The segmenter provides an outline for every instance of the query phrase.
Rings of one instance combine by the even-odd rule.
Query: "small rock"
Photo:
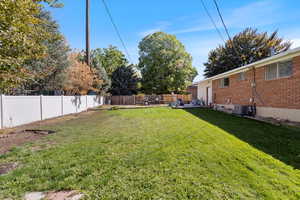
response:
[[[42,192],[32,192],[30,193],[26,193],[24,199],[27,200],[43,200],[41,199],[45,198],[45,194]]]

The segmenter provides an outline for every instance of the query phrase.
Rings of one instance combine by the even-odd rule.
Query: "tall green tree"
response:
[[[137,94],[138,90],[138,86],[139,78],[135,70],[133,65],[128,65],[130,66],[122,66],[117,68],[112,74],[112,84],[110,92],[114,95],[130,95]]]
[[[42,42],[44,40],[48,37],[48,33],[40,25],[44,24],[44,21],[38,18],[41,11],[41,5],[31,0],[6,0],[4,1],[0,1],[0,52],[0,93],[11,93],[13,88],[23,83],[27,79],[26,70],[22,68],[25,60],[38,58],[44,55],[46,48]]]
[[[13,90],[21,85],[30,78],[29,73],[23,66],[25,61],[28,60],[37,59],[45,56],[46,47],[42,42],[50,36],[45,29],[44,31],[43,26],[46,22],[39,18],[41,12],[43,7],[41,4],[42,2],[50,4],[50,6],[57,7],[62,5],[56,0],[4,0],[0,2],[0,93],[7,93],[9,94],[14,92]]]
[[[101,49],[99,48],[91,51],[92,63],[93,65],[97,65],[97,66],[101,65],[106,71],[109,77],[111,77],[113,72],[119,67],[122,66],[126,66],[128,63],[128,61],[122,51],[120,51],[117,47],[113,46],[108,46],[110,47]]]
[[[42,11],[38,17],[46,23],[41,25],[43,29],[47,31],[48,35],[47,39],[43,40],[42,43],[46,48],[46,54],[42,58],[26,60],[25,65],[26,69],[31,73],[31,78],[25,85],[25,89],[32,90],[46,91],[61,90],[63,89],[63,83],[65,76],[64,70],[69,66],[68,57],[68,53],[70,50],[63,36],[59,31],[59,25],[52,18],[49,12]]]
[[[228,41],[224,44],[209,52],[208,61],[203,65],[206,67],[204,71],[205,73],[205,77],[210,77],[239,67],[262,59],[270,56],[270,52],[272,51],[276,54],[290,49],[291,43],[278,37],[278,32],[276,31],[270,34],[269,36],[267,32],[263,32],[259,33],[257,29],[248,28],[233,37],[232,41]]]
[[[176,92],[174,93],[179,93],[183,92],[186,88],[193,80],[197,73],[196,69],[192,65],[192,58],[189,53],[187,53],[183,44],[173,35],[168,34],[161,32],[157,32],[143,38],[139,45],[139,62],[138,66],[141,71],[142,75],[142,86],[146,93],[154,93],[158,94]]]
[[[98,89],[99,92],[100,90],[100,93],[104,93],[108,92],[111,87],[111,81],[110,77],[108,77],[106,70],[100,65],[93,65],[94,70],[95,68],[95,72],[96,74],[98,79],[101,80],[101,84],[95,85],[93,86]]]

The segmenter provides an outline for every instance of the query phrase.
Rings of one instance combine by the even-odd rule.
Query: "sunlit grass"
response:
[[[20,167],[6,176],[0,176],[0,199],[6,197],[20,198],[26,191],[41,191],[75,189],[81,191],[86,194],[86,199],[300,199],[300,171],[294,168],[299,166],[297,155],[300,143],[299,134],[299,129],[292,129],[284,127],[277,127],[267,124],[240,118],[209,110],[174,110],[167,108],[101,111],[46,128],[58,130],[58,133],[21,148],[17,148],[12,152],[0,158],[0,163],[11,161],[20,163]],[[290,144],[287,154],[280,145],[280,138],[283,145]],[[43,150],[33,150],[36,145],[48,147]],[[270,131],[270,142],[265,144],[268,139],[265,131]],[[279,147],[271,149],[268,145],[270,143]],[[293,140],[288,144],[284,139]]]

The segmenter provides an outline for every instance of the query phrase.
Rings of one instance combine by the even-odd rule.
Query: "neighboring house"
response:
[[[187,92],[191,94],[192,96],[192,100],[196,100],[198,98],[197,91],[197,87],[198,89],[197,84],[194,84],[187,87]]]
[[[198,82],[198,87],[197,91],[198,89],[197,95],[199,100],[203,101],[206,105],[211,105],[213,103],[212,98],[212,80],[207,80],[208,79]]]
[[[212,99],[213,104],[222,106],[233,109],[234,105],[256,105],[257,115],[264,117],[270,117],[300,122],[300,48],[296,48],[264,59],[235,69],[209,78],[202,81],[198,82],[198,98],[203,100],[208,99]],[[212,92],[207,92],[211,86]]]

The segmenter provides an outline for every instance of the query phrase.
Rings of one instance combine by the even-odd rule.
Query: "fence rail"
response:
[[[1,124],[0,128],[8,128],[33,122],[46,119],[52,118],[74,113],[78,113],[86,110],[90,108],[96,107],[104,104],[104,98],[101,96],[92,95],[80,96],[10,96],[0,95],[0,118]]]
[[[129,105],[146,104],[144,103],[153,104],[167,104],[172,102],[176,102],[179,99],[183,100],[186,103],[188,103],[192,101],[192,97],[189,93],[189,95],[185,95],[173,94],[175,95],[169,94],[164,94],[162,95],[142,95],[122,96],[111,96],[111,104],[114,105]]]

